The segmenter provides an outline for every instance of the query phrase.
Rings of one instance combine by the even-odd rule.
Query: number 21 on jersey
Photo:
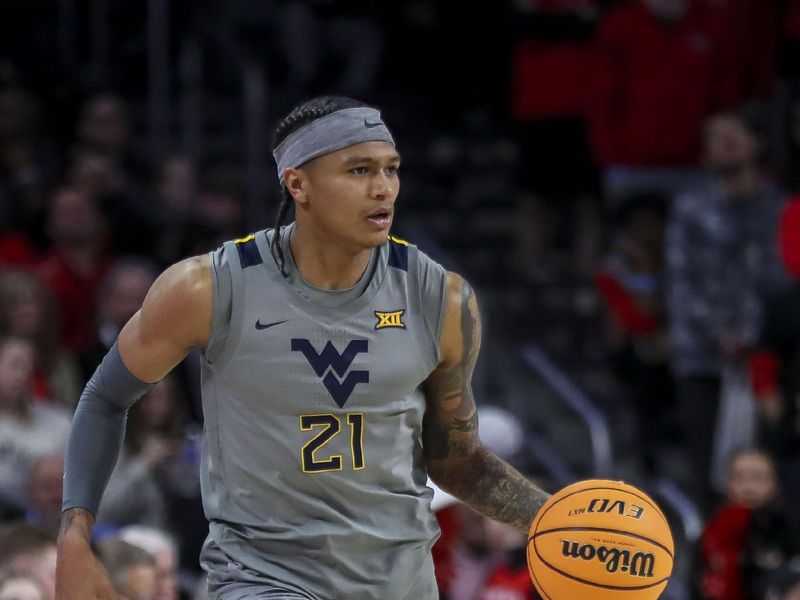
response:
[[[339,416],[331,414],[300,415],[300,430],[305,431],[317,431],[316,435],[309,440],[301,449],[301,462],[303,473],[316,473],[332,471],[338,471],[343,469],[343,457],[339,454],[322,457],[318,454],[329,441],[339,434],[342,428],[342,420]],[[346,422],[349,427],[352,464],[352,470],[360,470],[364,468],[363,440],[363,413],[348,413],[345,417]]]

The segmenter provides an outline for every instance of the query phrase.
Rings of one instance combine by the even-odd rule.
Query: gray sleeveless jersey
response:
[[[420,434],[426,404],[420,386],[438,363],[438,340],[443,316],[446,276],[443,268],[407,243],[393,239],[374,251],[362,281],[352,289],[334,293],[312,287],[298,276],[288,244],[293,225],[282,234],[290,277],[283,278],[269,250],[270,231],[225,244],[211,255],[215,290],[211,340],[202,360],[202,387],[205,428],[202,467],[203,500],[211,528],[203,562],[219,564],[219,555],[225,556],[229,578],[241,581],[252,580],[287,593],[277,598],[385,600],[430,600],[438,597],[430,561],[430,549],[439,532],[431,511]]]

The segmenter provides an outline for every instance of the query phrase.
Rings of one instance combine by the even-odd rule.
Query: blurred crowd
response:
[[[0,468],[0,511],[2,556],[0,598],[53,598],[54,545],[60,521],[64,453],[72,414],[84,385],[131,316],[138,310],[151,284],[164,267],[178,258],[208,250],[243,232],[240,185],[230,165],[209,165],[201,172],[193,157],[175,154],[151,165],[131,151],[132,130],[125,99],[108,92],[88,96],[76,122],[73,142],[66,146],[53,145],[41,100],[18,85],[0,88]],[[96,527],[97,553],[121,594],[132,600],[190,598],[199,576],[198,554],[207,530],[200,499],[199,474],[201,419],[196,389],[200,386],[195,362],[190,361],[155,386],[130,411],[122,456],[106,492]],[[3,592],[6,588],[32,591]]]
[[[797,600],[800,596],[800,285],[800,89],[800,0],[513,0],[491,9],[419,0],[389,7],[364,0],[277,1],[175,4],[189,16],[171,27],[189,29],[203,11],[272,61],[277,102],[289,105],[324,90],[390,101],[401,85],[430,100],[438,125],[419,121],[393,106],[407,140],[444,126],[451,132],[483,118],[509,135],[515,147],[513,249],[507,260],[517,283],[548,286],[563,263],[591,285],[602,308],[602,357],[636,414],[635,428],[646,474],[674,478],[706,519],[690,587],[701,600]],[[33,25],[41,2],[9,2],[0,16],[0,410],[0,599],[52,599],[66,438],[82,388],[163,267],[183,257],[212,250],[223,241],[269,224],[247,223],[241,163],[166,149],[157,157],[144,151],[140,104],[145,55],[134,16],[113,14],[109,59],[125,67],[81,78],[69,71],[68,56],[55,59],[48,21]],[[96,550],[121,595],[132,600],[203,598],[197,555],[205,535],[198,472],[202,426],[197,361],[189,360],[151,390],[130,412],[123,452],[97,517]],[[443,533],[434,553],[443,597],[450,600],[521,600],[535,598],[524,560],[525,538],[448,499],[436,505]],[[498,453],[514,462],[525,434],[511,414],[482,415]]]

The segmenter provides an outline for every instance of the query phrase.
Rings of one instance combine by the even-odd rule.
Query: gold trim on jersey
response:
[[[410,245],[407,241],[390,235],[389,238],[393,242],[406,246]]]
[[[251,241],[255,239],[255,235],[256,234],[252,233],[242,238],[235,239],[232,241],[236,244],[240,244],[245,243]]]

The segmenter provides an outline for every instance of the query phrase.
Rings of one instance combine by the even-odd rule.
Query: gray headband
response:
[[[278,180],[283,184],[283,173],[288,168],[296,168],[315,158],[359,143],[371,141],[385,141],[394,145],[393,137],[381,119],[380,112],[374,108],[364,107],[356,107],[337,111],[308,123],[292,133],[275,148],[273,155],[277,164]]]

